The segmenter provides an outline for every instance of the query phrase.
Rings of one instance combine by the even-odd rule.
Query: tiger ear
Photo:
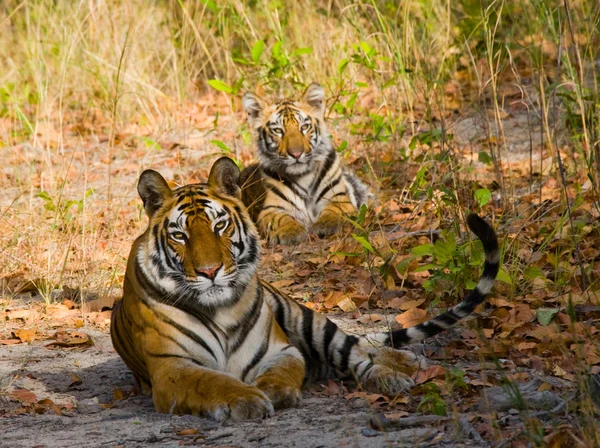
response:
[[[216,190],[216,191],[241,200],[241,190],[239,185],[240,175],[240,170],[233,160],[227,157],[222,157],[213,164],[210,172],[208,182],[209,188]]]
[[[304,93],[302,97],[302,101],[312,109],[314,113],[318,114],[321,119],[324,115],[325,109],[325,92],[323,88],[320,84],[316,83],[311,83],[307,88]]]
[[[244,94],[242,100],[242,104],[244,109],[248,115],[248,120],[251,125],[255,126],[259,124],[262,118],[263,112],[265,108],[265,101],[253,93],[249,92]]]
[[[165,201],[173,197],[172,191],[165,179],[156,171],[152,170],[145,170],[140,176],[137,189],[140,196],[143,202],[146,213],[151,218],[161,207]]]

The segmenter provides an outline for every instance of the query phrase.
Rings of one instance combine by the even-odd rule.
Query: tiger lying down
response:
[[[138,190],[149,218],[149,227],[133,244],[127,265],[123,298],[114,308],[111,324],[111,336],[115,348],[145,390],[151,389],[156,411],[163,413],[207,415],[219,421],[252,419],[274,415],[274,409],[298,406],[304,381],[332,375],[355,380],[368,390],[396,394],[407,390],[414,384],[410,376],[420,367],[414,353],[394,349],[440,333],[471,313],[492,288],[499,266],[499,251],[495,231],[477,215],[468,216],[469,227],[482,241],[486,256],[483,274],[476,288],[458,305],[436,318],[415,327],[359,337],[347,335],[324,316],[300,305],[259,278],[257,271],[260,253],[259,236],[240,199],[239,170],[232,160],[223,157],[213,165],[207,184],[190,185],[172,190],[158,172],[146,170],[139,179]]]

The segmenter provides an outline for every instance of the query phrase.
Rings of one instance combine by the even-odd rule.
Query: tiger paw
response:
[[[259,387],[269,397],[275,409],[282,409],[295,407],[299,406],[301,399],[301,391],[297,387],[275,384],[266,384]]]
[[[234,421],[239,421],[255,419],[259,419],[274,416],[274,407],[267,395],[255,387],[249,386],[243,393],[228,399],[227,401],[222,401],[218,402],[208,410],[209,415],[214,419],[220,422],[230,419]]]
[[[410,390],[414,385],[414,381],[410,376],[403,372],[389,368],[388,366],[376,365],[369,371],[368,377],[364,378],[362,382],[365,389],[370,392],[377,393],[381,393],[389,395],[395,395]]]
[[[304,240],[307,234],[306,229],[299,223],[295,221],[287,220],[286,223],[276,228],[272,229],[268,236],[269,243],[273,244],[294,245]]]
[[[336,213],[327,212],[322,214],[312,227],[312,232],[321,238],[329,236],[337,232],[342,229],[344,223],[343,219],[341,215]]]

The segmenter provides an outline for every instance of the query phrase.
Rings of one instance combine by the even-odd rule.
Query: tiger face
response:
[[[299,101],[286,100],[270,105],[253,93],[246,93],[242,99],[243,106],[247,113],[250,125],[255,129],[258,139],[258,156],[260,164],[265,168],[293,176],[299,176],[312,171],[316,163],[324,160],[332,149],[324,122],[325,101],[325,92],[320,85],[313,83],[307,89]]]
[[[143,171],[137,187],[150,221],[137,254],[138,264],[144,275],[165,301],[177,300],[176,306],[213,308],[232,305],[239,297],[256,270],[259,254],[259,241],[257,232],[240,200],[239,170],[230,158],[223,157],[214,164],[207,184],[195,184],[172,190],[160,174],[152,170]]]

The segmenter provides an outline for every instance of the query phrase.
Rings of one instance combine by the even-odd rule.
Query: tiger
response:
[[[258,163],[248,166],[242,173],[242,199],[263,236],[272,244],[295,244],[305,239],[309,231],[321,237],[329,236],[343,227],[345,217],[369,202],[371,196],[368,189],[345,165],[333,145],[324,119],[325,107],[325,91],[318,83],[311,83],[299,101],[286,100],[270,105],[253,93],[247,91],[242,98],[242,104],[247,114],[249,124],[256,134],[258,150]]]
[[[396,394],[409,390],[414,384],[412,377],[423,365],[419,356],[399,348],[443,331],[471,313],[491,290],[499,267],[498,240],[491,226],[475,214],[468,216],[468,225],[482,242],[486,255],[482,277],[474,290],[458,305],[430,321],[414,327],[358,336],[346,334],[325,316],[298,303],[260,278],[257,272],[260,258],[260,236],[241,200],[240,171],[231,159],[223,156],[212,165],[207,183],[193,184],[171,189],[165,179],[155,170],[145,170],[138,180],[138,192],[149,220],[147,230],[133,242],[127,264],[122,297],[113,308],[110,330],[114,348],[132,372],[142,391],[151,394],[156,411],[160,413],[203,415],[218,421],[256,419],[272,416],[275,410],[299,406],[303,384],[307,382],[329,377],[352,380],[368,391]]]

